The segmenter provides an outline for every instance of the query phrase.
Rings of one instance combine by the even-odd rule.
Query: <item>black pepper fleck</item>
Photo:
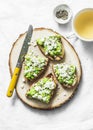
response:
[[[60,10],[56,12],[56,17],[59,18],[63,18],[61,19],[66,20],[68,17],[68,12],[65,10]]]

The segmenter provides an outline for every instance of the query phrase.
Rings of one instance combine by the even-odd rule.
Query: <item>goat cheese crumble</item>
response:
[[[52,78],[46,77],[44,78],[43,78],[36,83],[37,84],[32,85],[31,89],[25,94],[28,96],[28,97],[42,101],[46,103],[49,103],[53,93],[53,91],[56,87],[56,85]]]
[[[34,55],[34,53],[33,52],[29,52],[25,57],[24,66],[24,76],[29,80],[31,80],[38,76],[39,73],[43,70],[47,63],[47,59],[39,56]]]
[[[76,67],[74,65],[70,65],[65,63],[60,63],[62,64],[57,64],[53,66],[54,71],[55,75],[60,83],[62,84],[63,83],[69,85],[73,85],[74,82],[76,77]]]

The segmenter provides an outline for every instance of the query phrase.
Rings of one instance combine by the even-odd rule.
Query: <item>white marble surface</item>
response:
[[[10,76],[9,72],[8,63],[9,54],[12,44],[17,38],[20,33],[24,33],[27,29],[29,24],[31,24],[35,27],[46,27],[51,28],[57,31],[63,35],[67,35],[72,31],[71,28],[71,21],[70,23],[63,26],[64,25],[58,25],[54,20],[52,16],[52,12],[54,7],[60,3],[64,3],[68,4],[71,8],[73,12],[73,16],[79,10],[86,7],[93,7],[93,0],[77,0],[79,1],[73,0],[20,0],[0,0],[0,130],[38,130],[36,129],[43,130],[93,130],[93,43],[85,43],[79,40],[80,39],[74,40],[76,39],[70,39],[71,42],[75,48],[80,58],[82,66],[83,71],[82,80],[79,86],[79,88],[76,94],[72,100],[68,103],[61,107],[52,111],[45,111],[33,109],[23,104],[18,98],[15,92],[12,98],[7,98],[6,95],[6,91],[10,81]]]

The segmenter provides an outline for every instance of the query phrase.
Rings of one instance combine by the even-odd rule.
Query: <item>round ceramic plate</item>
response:
[[[29,88],[32,85],[26,82],[24,85],[24,87],[22,87],[24,75],[23,77],[23,66],[21,70],[21,71],[16,88],[16,91],[18,96],[23,102],[32,107],[40,109],[51,109],[56,108],[62,105],[68,101],[73,96],[80,81],[82,72],[81,70],[81,66],[79,58],[75,50],[71,44],[62,36],[62,41],[64,46],[65,52],[65,56],[63,60],[57,63],[65,62],[76,66],[78,79],[77,84],[74,88],[70,89],[66,89],[61,85],[58,82],[58,87],[56,92],[54,96],[49,104],[42,103],[42,102],[31,99],[29,99],[25,96],[26,92]],[[31,50],[33,50],[36,54],[44,57],[44,56],[39,49],[38,46],[35,45],[36,39],[39,38],[48,37],[46,36],[54,35],[58,34],[58,33],[50,29],[42,28],[37,28],[35,29],[34,29],[31,41],[31,46],[30,46],[28,51]],[[16,65],[17,60],[23,43],[26,33],[22,34],[21,34],[17,40],[15,42],[12,47],[9,57],[9,65],[11,76],[13,73],[13,71]],[[53,73],[52,70],[52,64],[55,64],[55,62],[51,61],[50,62],[47,69],[43,75],[40,78],[45,76],[49,74],[49,73]]]

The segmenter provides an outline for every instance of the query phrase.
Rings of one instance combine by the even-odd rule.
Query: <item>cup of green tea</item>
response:
[[[82,10],[81,10],[77,13],[73,19],[73,25],[72,23],[73,27],[73,30],[77,37],[84,41],[91,41],[89,42],[93,41],[93,8],[86,8]]]

